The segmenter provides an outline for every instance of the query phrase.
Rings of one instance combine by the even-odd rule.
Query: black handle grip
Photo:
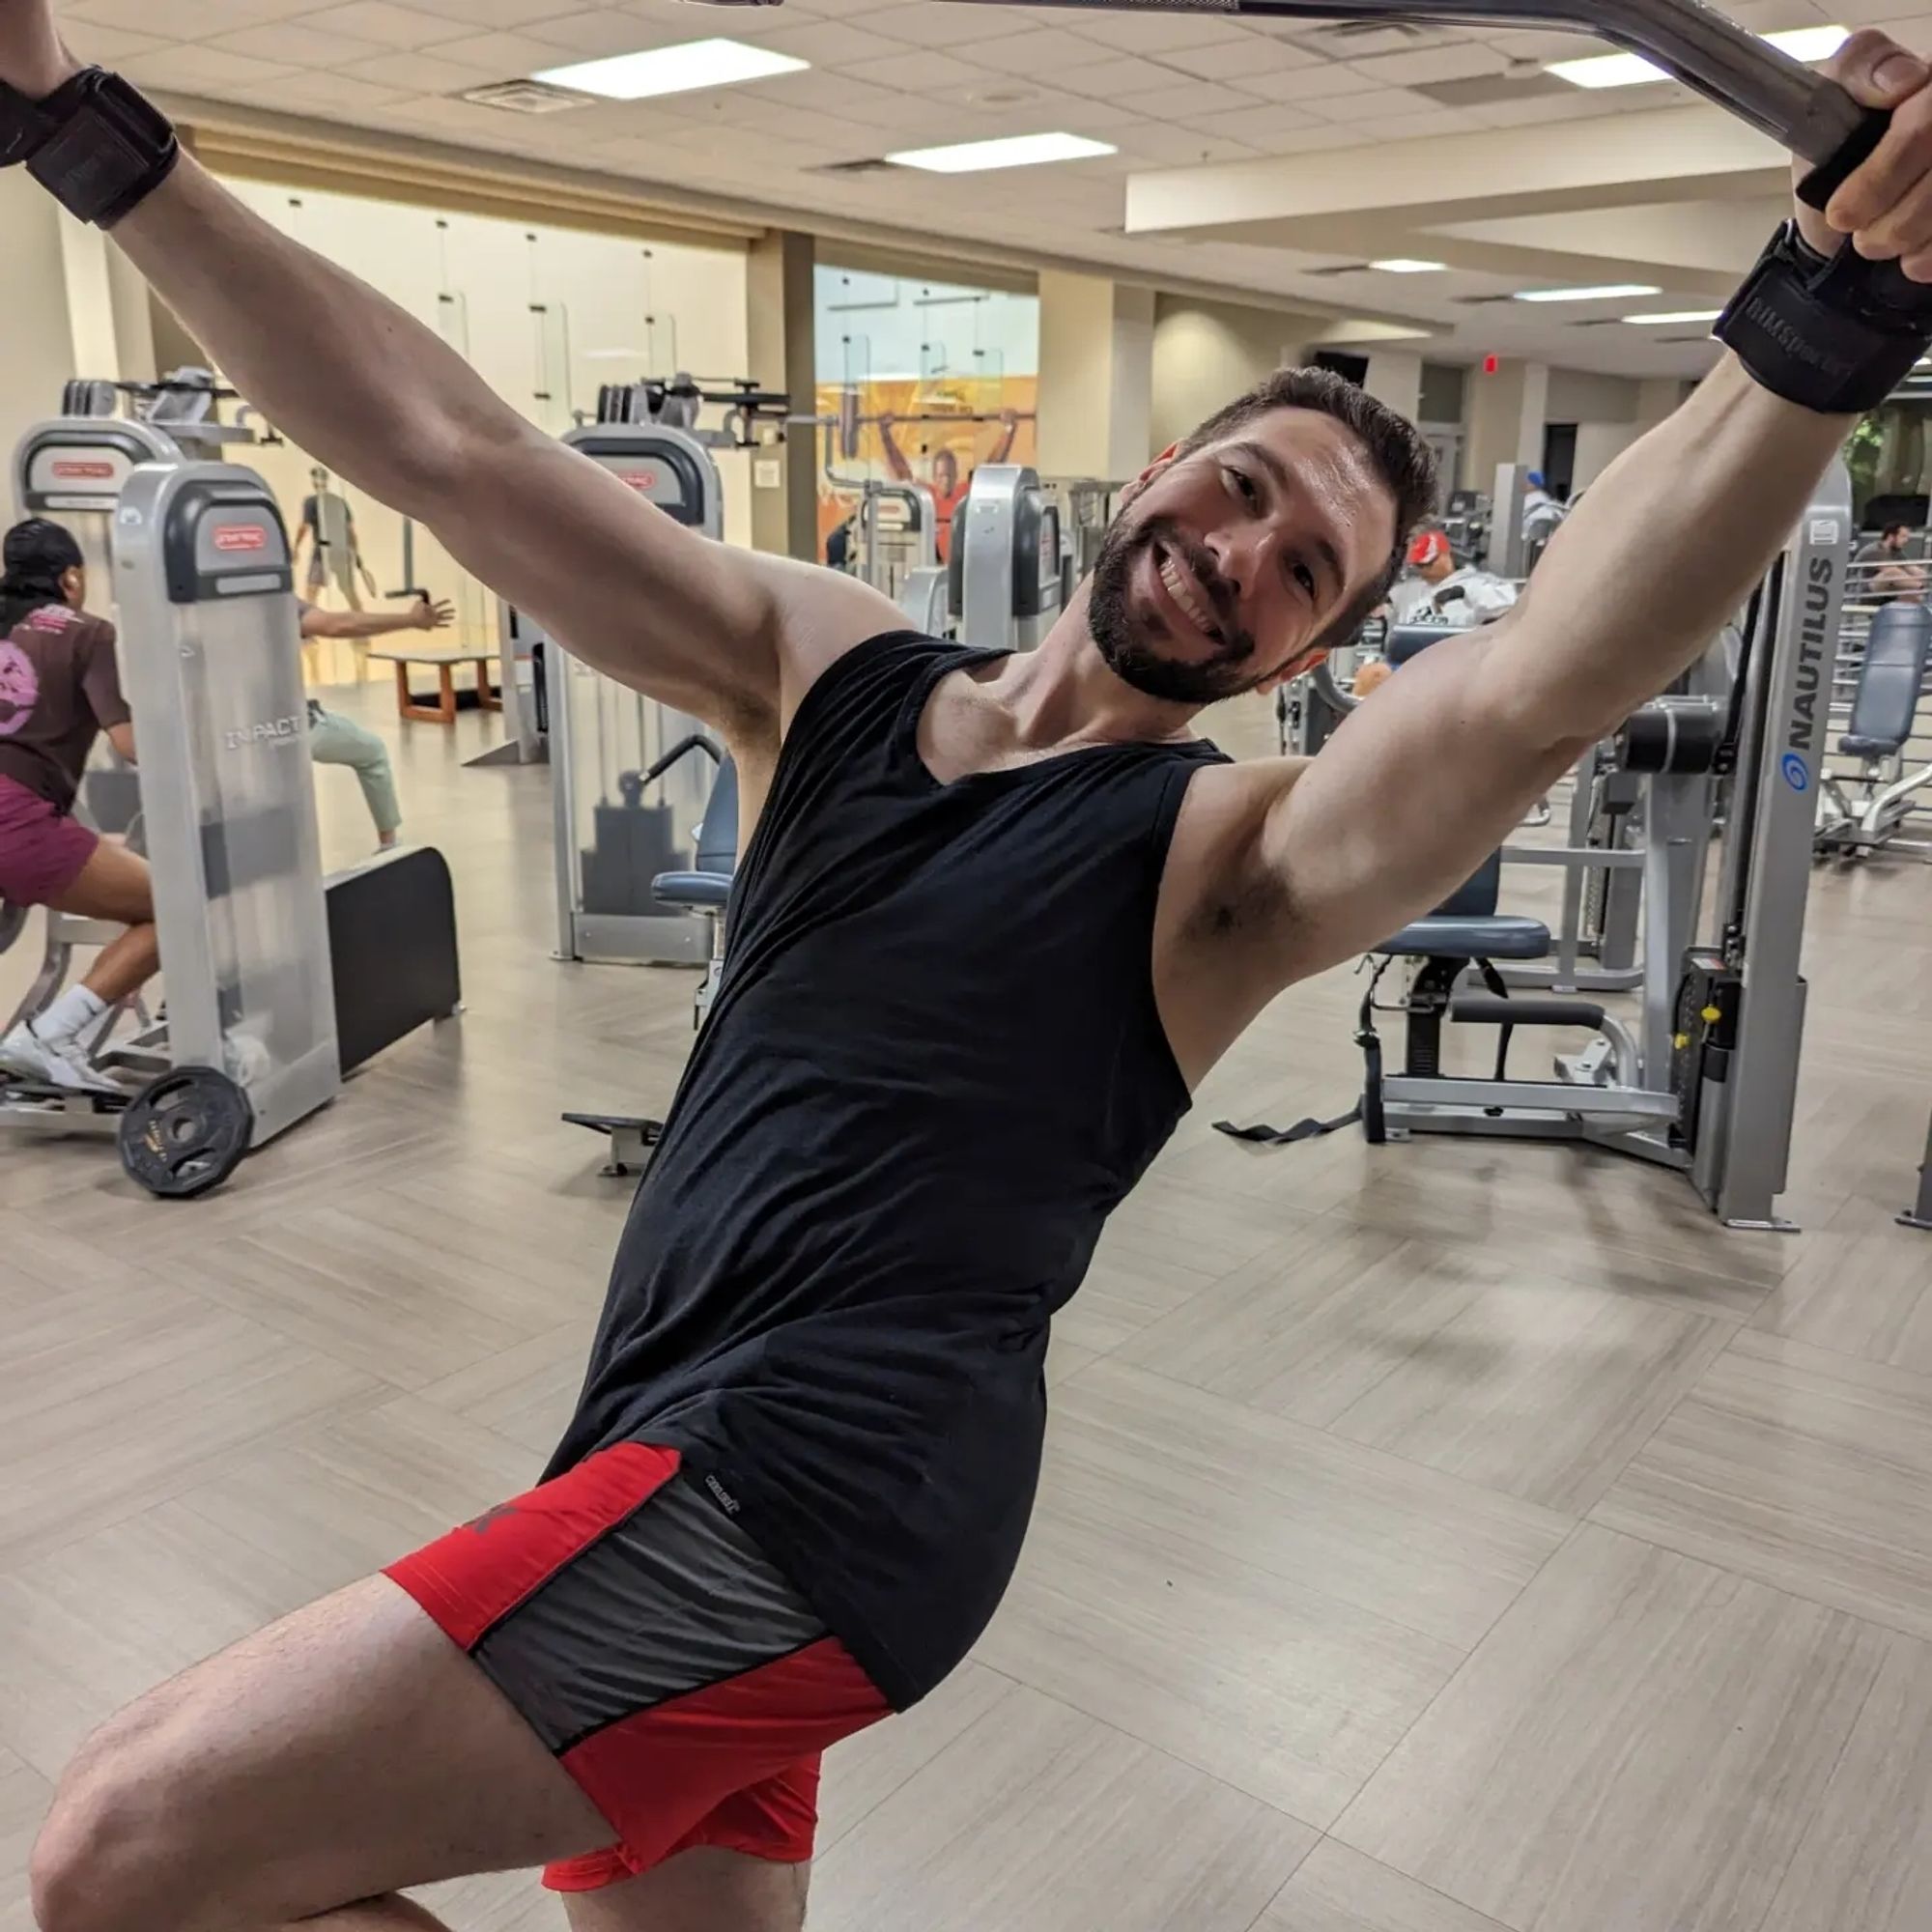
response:
[[[1838,188],[1872,156],[1891,126],[1891,110],[1879,109],[1868,112],[1849,140],[1839,150],[1806,176],[1798,188],[1799,198],[1811,208],[1823,212]]]

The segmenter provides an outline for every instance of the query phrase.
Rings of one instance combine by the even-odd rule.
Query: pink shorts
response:
[[[20,905],[43,905],[67,893],[99,843],[98,835],[16,781],[0,776],[0,898]]]

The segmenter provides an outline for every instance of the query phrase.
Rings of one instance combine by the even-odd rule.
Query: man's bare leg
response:
[[[810,1864],[768,1861],[727,1850],[699,1849],[683,1853],[642,1877],[594,1891],[565,1894],[565,1907],[573,1932],[800,1932],[805,1923]],[[353,1927],[353,1932],[411,1932],[411,1928],[387,1924]],[[332,1920],[327,1932],[338,1932]]]
[[[32,1859],[33,1902],[42,1932],[255,1932],[325,1917],[329,1932],[432,1932],[434,1918],[389,1893],[442,1879],[582,1856],[610,1845],[614,1832],[489,1680],[394,1583],[373,1577],[285,1619],[151,1692],[93,1735],[65,1775]]]

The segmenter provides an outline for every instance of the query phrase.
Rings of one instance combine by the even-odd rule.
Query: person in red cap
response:
[[[1494,620],[1515,606],[1516,588],[1507,581],[1473,565],[1457,567],[1447,536],[1440,529],[1425,528],[1414,536],[1407,551],[1408,574],[1393,588],[1390,601],[1393,621],[1405,624],[1443,624],[1458,628],[1469,628]]]

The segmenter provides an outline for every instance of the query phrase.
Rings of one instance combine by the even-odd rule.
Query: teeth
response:
[[[1190,620],[1206,635],[1214,635],[1211,619],[1203,610],[1191,587],[1169,557],[1163,557],[1160,567],[1161,580],[1172,597]]]

